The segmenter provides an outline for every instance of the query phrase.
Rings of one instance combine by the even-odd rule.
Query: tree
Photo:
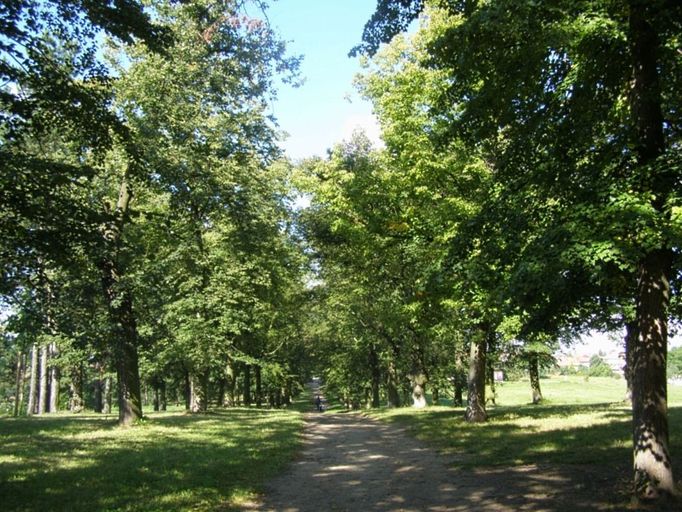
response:
[[[528,232],[507,232],[508,241],[536,240],[546,248],[530,261],[556,263],[568,277],[577,269],[584,269],[591,285],[584,290],[572,283],[573,300],[564,302],[563,311],[586,303],[587,291],[607,300],[613,289],[604,285],[619,279],[633,279],[624,289],[633,290],[631,301],[636,304],[637,338],[632,348],[634,472],[635,493],[642,499],[656,499],[674,492],[667,437],[665,366],[670,278],[678,274],[675,247],[679,246],[678,198],[671,183],[680,178],[678,96],[673,92],[679,85],[679,55],[671,49],[682,19],[679,5],[669,2],[568,2],[550,6],[533,2],[469,2],[442,3],[450,18],[430,44],[426,65],[448,73],[448,86],[429,114],[436,122],[435,140],[463,140],[470,148],[497,147],[495,182],[501,199],[512,202],[528,218],[537,218]],[[371,52],[406,25],[422,7],[421,2],[382,2],[379,9],[393,8],[387,21],[376,15],[366,29],[365,49]],[[521,251],[510,261],[514,273],[528,262]]]

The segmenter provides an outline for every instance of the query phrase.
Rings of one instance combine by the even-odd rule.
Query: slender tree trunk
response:
[[[657,500],[676,493],[669,450],[667,406],[667,383],[666,376],[668,308],[670,297],[670,277],[673,255],[669,248],[651,249],[642,259],[639,265],[636,307],[637,339],[632,351],[633,408],[634,482],[635,497],[641,500]],[[630,96],[630,107],[638,138],[637,142],[638,164],[645,167],[655,161],[665,150],[658,65],[659,40],[652,19],[653,10],[662,9],[658,3],[635,0],[630,0],[629,27],[630,48],[633,61],[633,84]],[[675,187],[668,176],[659,172],[651,176],[652,206],[663,216],[666,198]]]
[[[485,380],[487,332],[483,327],[479,327],[472,337],[470,349],[470,359],[468,383],[468,402],[465,414],[466,421],[471,422],[483,422],[487,420],[487,413],[485,407]]]
[[[624,342],[625,348],[625,365],[623,370],[626,381],[626,395],[625,400],[631,403],[632,399],[633,373],[633,359],[634,347],[637,342],[638,337],[636,323],[634,322],[625,322],[625,328],[626,330]]]
[[[40,348],[40,379],[38,401],[38,414],[41,415],[47,412],[48,400],[48,353],[49,349],[48,344]]]
[[[112,378],[109,376],[107,376],[104,381],[104,401],[103,414],[110,414],[112,410]]]
[[[31,349],[31,360],[28,396],[27,411],[27,415],[32,415],[36,413],[37,409],[37,388],[38,382],[37,378],[38,374],[38,347],[36,343],[33,343]]]
[[[530,381],[532,394],[532,404],[539,404],[543,399],[540,385],[539,370],[539,363],[537,354],[530,354],[528,358],[529,372]]]
[[[184,374],[184,392],[185,410],[192,410],[192,386],[189,371],[185,369]]]
[[[492,405],[496,405],[496,384],[494,376],[494,368],[493,363],[489,355],[486,359],[486,365],[487,369],[486,371],[487,375],[487,379],[490,387],[490,395],[488,399]],[[488,351],[490,351],[490,344],[488,347]]]
[[[238,375],[237,375],[234,363],[232,361],[228,361],[226,370],[227,386],[227,405],[231,407],[235,407],[235,391]]]
[[[433,405],[438,405],[439,403],[439,389],[435,387],[432,390],[432,401]]]
[[[375,345],[371,343],[370,348],[369,358],[371,373],[371,402],[370,404],[372,408],[376,408],[380,407],[380,394],[381,372],[379,362],[379,358],[377,354]]]
[[[252,401],[251,392],[251,365],[247,364],[245,367],[244,374],[243,397],[243,401],[245,406],[250,406]]]
[[[255,397],[256,405],[259,409],[262,405],[262,388],[261,373],[261,369],[260,365],[255,365],[254,368],[255,373],[256,395]]]
[[[60,380],[60,371],[56,364],[52,364],[49,369],[49,382],[50,388],[49,395],[50,399],[49,404],[49,412],[54,413],[58,412],[59,406]],[[50,360],[55,360],[59,353],[56,343],[52,342],[49,349]]]
[[[18,418],[21,407],[23,401],[24,367],[25,369],[24,355],[23,351],[17,354],[17,360],[15,370],[16,371],[15,378],[15,399],[13,416]]]
[[[467,383],[467,378],[465,365],[463,348],[457,348],[455,354],[455,363],[454,386],[453,405],[460,408],[463,404],[463,391]]]
[[[159,393],[160,411],[167,411],[167,388],[165,379],[161,378],[159,384]]]

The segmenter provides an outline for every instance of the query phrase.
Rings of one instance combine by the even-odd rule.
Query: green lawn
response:
[[[490,420],[483,424],[468,424],[463,419],[463,410],[441,405],[419,410],[409,408],[395,409],[383,409],[373,414],[386,421],[404,423],[415,436],[432,444],[456,458],[462,466],[507,465],[538,463],[598,464],[627,470],[631,464],[630,408],[623,401],[625,394],[625,381],[607,378],[556,377],[542,380],[541,384],[546,401],[540,405],[531,405],[529,382],[507,382],[497,386],[497,406],[488,405]],[[682,388],[670,386],[670,403],[671,451],[674,459],[682,457]]]
[[[4,511],[152,511],[231,510],[257,494],[265,480],[280,470],[294,455],[299,446],[302,417],[299,412],[246,409],[218,410],[201,416],[179,412],[152,413],[139,425],[132,428],[118,428],[114,416],[61,414],[54,416],[0,420],[0,502]]]

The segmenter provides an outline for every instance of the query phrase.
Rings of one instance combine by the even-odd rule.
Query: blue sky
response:
[[[327,148],[349,137],[355,127],[364,127],[371,137],[377,138],[377,130],[373,118],[371,105],[359,97],[351,84],[354,76],[359,70],[358,58],[348,58],[349,50],[361,41],[363,27],[374,11],[376,0],[279,0],[271,3],[267,13],[270,23],[288,44],[290,54],[304,54],[301,71],[306,83],[297,89],[283,85],[279,87],[278,99],[273,106],[273,112],[283,130],[289,133],[289,138],[282,144],[288,156],[294,160],[315,155],[324,156]]]

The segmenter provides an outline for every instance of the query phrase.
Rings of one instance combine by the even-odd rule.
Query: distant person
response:
[[[321,412],[322,410],[322,401],[320,396],[318,394],[315,399],[315,405],[317,410]]]

